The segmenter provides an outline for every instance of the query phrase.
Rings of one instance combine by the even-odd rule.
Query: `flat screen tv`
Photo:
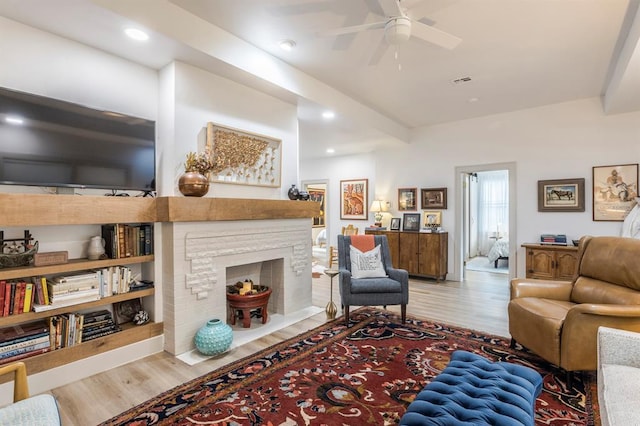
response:
[[[44,186],[49,187],[94,188],[116,190],[136,190],[148,192],[154,190],[155,176],[155,122],[110,111],[103,111],[63,101],[21,92],[0,88],[0,184]]]

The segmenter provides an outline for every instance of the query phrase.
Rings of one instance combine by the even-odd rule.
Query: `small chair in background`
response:
[[[338,263],[338,249],[334,246],[329,246],[329,268],[332,269],[333,265]],[[350,223],[347,227],[342,226],[341,235],[350,236],[354,235],[358,235],[359,228],[355,227]]]

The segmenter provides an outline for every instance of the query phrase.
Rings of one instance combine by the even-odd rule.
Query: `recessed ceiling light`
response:
[[[335,153],[335,149],[332,148],[328,148],[326,151],[326,153],[331,154]]]
[[[329,120],[335,118],[335,113],[332,111],[325,111],[322,113],[322,117],[325,119]]]
[[[127,28],[129,29],[125,29],[125,34],[129,37],[137,41],[145,41],[149,39],[149,35],[145,32],[139,29],[133,28]]]
[[[280,48],[286,51],[291,51],[296,46],[296,42],[292,40],[288,39],[287,39],[279,42],[279,44]]]
[[[22,118],[14,116],[7,116],[6,118],[5,116],[5,121],[10,124],[19,125],[20,125],[24,124],[24,120]]]
[[[477,97],[471,97],[473,98],[469,98],[468,101],[470,103],[474,103],[479,101],[479,98]]]

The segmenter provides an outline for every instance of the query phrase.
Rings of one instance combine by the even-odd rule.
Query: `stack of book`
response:
[[[540,238],[540,243],[542,244],[553,245],[561,245],[566,246],[567,244],[567,239],[566,235],[562,234],[542,234]]]
[[[99,274],[95,271],[72,275],[59,276],[46,280],[49,304],[34,304],[34,310],[37,312],[63,307],[100,299],[100,285]]]
[[[120,329],[113,319],[112,313],[108,310],[105,309],[84,314],[84,320],[82,330],[82,341],[87,341],[108,335],[120,331]]]
[[[7,327],[0,329],[0,364],[8,363],[49,351],[51,347],[49,327],[46,321],[37,321],[34,322]]]
[[[152,224],[141,224],[137,225],[129,224],[108,224],[102,226],[102,237],[105,241],[105,251],[107,256],[113,259],[137,256],[148,255],[153,254],[153,231]]]

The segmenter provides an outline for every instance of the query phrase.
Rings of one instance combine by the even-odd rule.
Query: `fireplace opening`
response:
[[[241,285],[246,289],[249,282],[256,289],[264,287],[268,287],[270,291],[266,308],[258,295],[251,295],[247,299],[255,302],[244,303],[237,298],[232,302],[227,301],[227,321],[234,329],[241,328],[257,327],[268,322],[269,315],[275,313],[283,314],[283,304],[284,258],[279,258],[265,261],[226,267],[226,286]],[[263,315],[262,310],[266,310]]]

